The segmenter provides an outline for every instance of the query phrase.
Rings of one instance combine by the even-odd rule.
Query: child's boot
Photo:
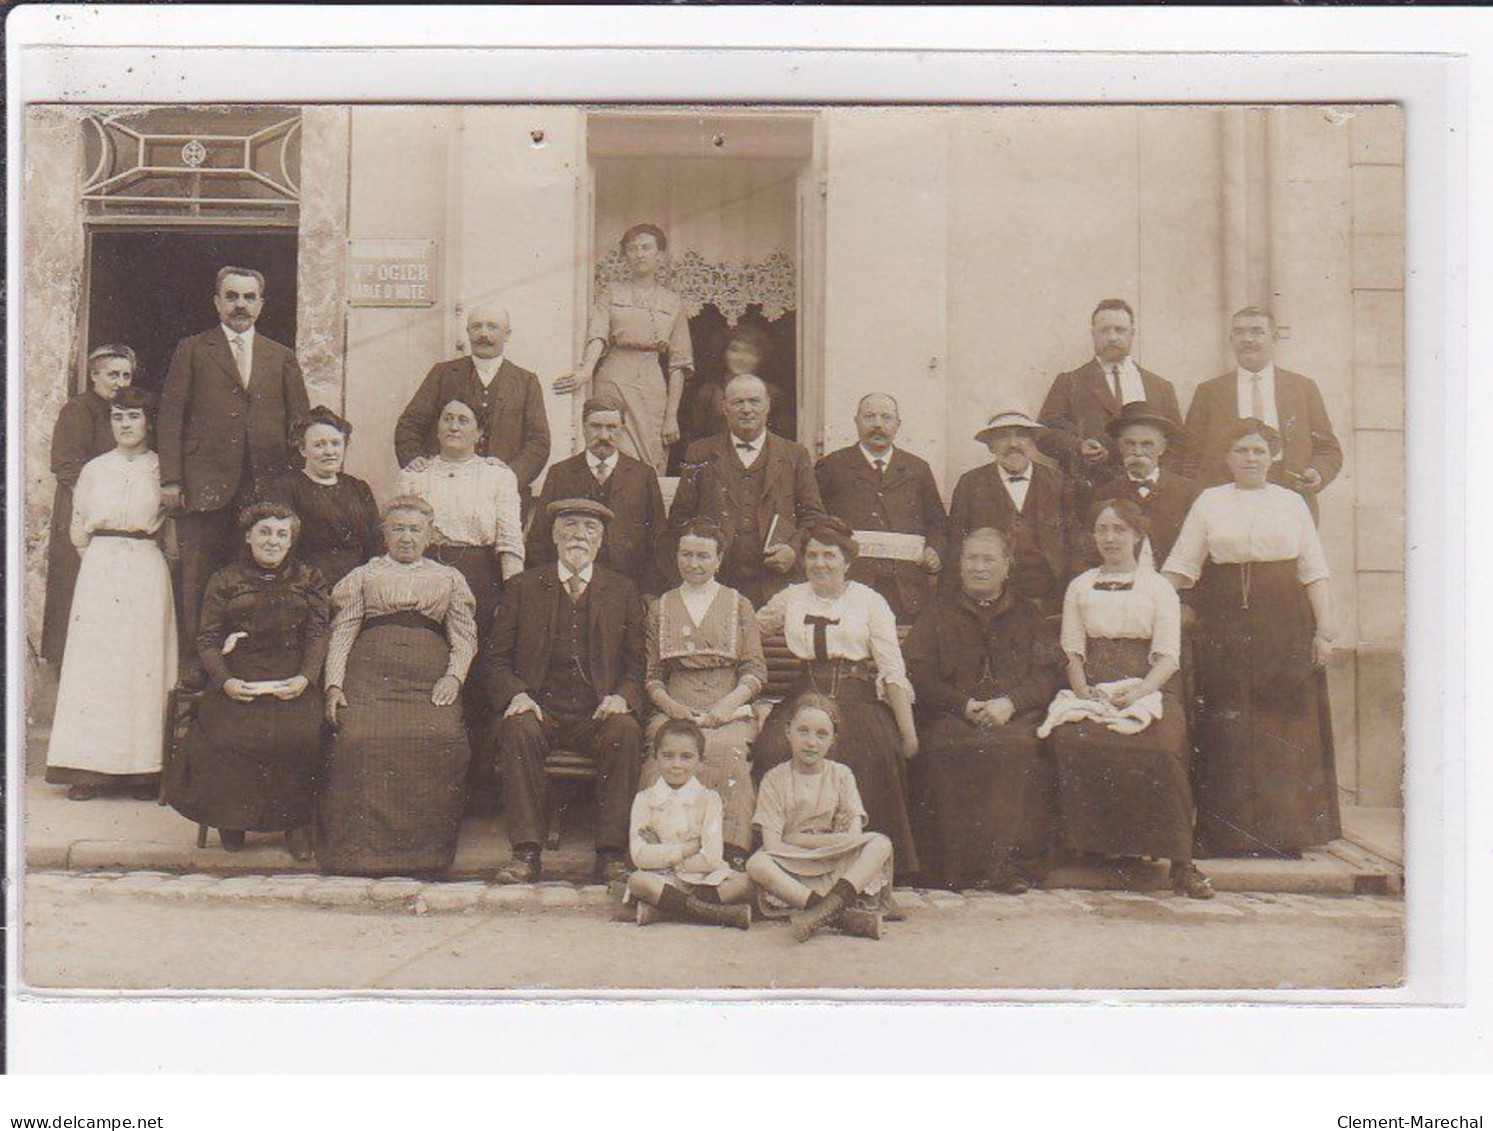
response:
[[[852,936],[878,940],[882,937],[883,914],[878,910],[870,910],[848,906],[840,916],[839,927],[844,933]]]
[[[749,929],[751,921],[750,905],[744,904],[728,905],[704,901],[690,896],[687,900],[688,914],[698,922],[718,925],[745,930]]]

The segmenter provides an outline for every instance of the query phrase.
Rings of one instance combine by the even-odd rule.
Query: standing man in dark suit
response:
[[[65,402],[59,414],[51,439],[50,468],[56,480],[49,536],[41,657],[59,663],[63,660],[73,595],[82,560],[69,535],[74,491],[84,464],[116,447],[110,420],[110,406],[118,391],[131,385],[136,367],[136,357],[129,345],[111,344],[95,348],[88,356],[89,388]]]
[[[1001,531],[1011,543],[1009,584],[1015,593],[1037,603],[1045,614],[1059,611],[1071,570],[1073,524],[1078,512],[1073,486],[1059,471],[1032,462],[1038,434],[1044,427],[1023,412],[1010,410],[997,413],[974,438],[987,446],[995,461],[965,473],[956,485],[950,505],[945,560],[955,560],[967,534],[987,526]]]
[[[424,460],[440,450],[435,430],[442,409],[455,397],[465,399],[480,411],[485,440],[479,454],[500,459],[513,470],[518,480],[520,496],[526,503],[531,499],[530,486],[544,467],[550,451],[550,434],[542,390],[535,374],[508,361],[504,351],[512,330],[508,312],[500,306],[481,304],[471,307],[466,323],[471,356],[439,362],[430,370],[396,423],[394,442],[399,467],[423,471]]]
[[[925,542],[919,560],[870,557],[864,545],[850,568],[848,578],[871,586],[887,600],[900,624],[910,624],[933,589],[932,579],[942,570],[941,556],[948,518],[928,462],[894,445],[900,426],[899,406],[891,395],[871,392],[860,400],[855,419],[859,442],[825,456],[816,466],[816,476],[825,509],[858,531],[890,532],[921,537]]]
[[[292,426],[309,413],[309,400],[302,374],[292,350],[254,332],[264,301],[265,276],[255,270],[227,265],[218,271],[214,301],[221,325],[180,341],[170,362],[158,407],[157,432],[163,504],[175,513],[181,565],[180,624],[183,673],[190,682],[201,672],[194,645],[199,624],[201,600],[211,575],[233,552],[228,540],[237,513],[277,477],[300,466],[300,458],[289,439]]]
[[[1219,437],[1228,425],[1241,418],[1254,417],[1278,430],[1283,443],[1269,474],[1269,480],[1302,493],[1315,520],[1318,516],[1317,494],[1334,479],[1342,468],[1343,454],[1316,383],[1308,377],[1273,366],[1278,333],[1272,312],[1259,306],[1245,306],[1232,317],[1231,342],[1238,364],[1235,370],[1200,384],[1193,397],[1186,420],[1186,475],[1206,487],[1230,481]]]
[[[1139,564],[1159,571],[1177,538],[1188,512],[1200,489],[1194,482],[1159,466],[1178,430],[1170,418],[1153,410],[1146,402],[1127,403],[1122,414],[1108,425],[1123,457],[1123,473],[1095,490],[1093,506],[1109,500],[1128,499],[1136,504],[1149,521],[1149,533],[1139,553]],[[1092,543],[1091,529],[1080,533],[1085,548],[1084,560],[1097,565],[1100,557]]]
[[[595,563],[612,511],[591,499],[568,499],[548,504],[558,562],[529,569],[505,586],[489,639],[486,665],[490,703],[503,713],[492,737],[504,780],[506,818],[512,859],[495,873],[497,883],[533,883],[539,879],[548,818],[544,760],[554,748],[582,751],[598,763],[595,878],[602,883],[626,878],[630,810],[637,790],[643,744],[641,718],[645,664],[644,601],[632,581]]]
[[[1138,366],[1130,356],[1135,334],[1135,317],[1132,308],[1123,299],[1109,298],[1099,302],[1090,318],[1094,357],[1079,369],[1056,376],[1038,417],[1047,430],[1037,441],[1043,454],[1056,461],[1073,481],[1082,501],[1095,487],[1121,473],[1122,458],[1107,429],[1128,402],[1144,401],[1157,413],[1170,417],[1180,429],[1183,420],[1172,383]],[[1180,447],[1171,452],[1167,466],[1180,469],[1182,458]]]
[[[632,580],[644,594],[658,594],[661,582],[656,563],[656,547],[666,528],[667,516],[657,476],[650,466],[620,451],[616,443],[624,428],[625,410],[620,401],[609,397],[596,397],[585,400],[581,418],[586,450],[552,466],[547,473],[536,514],[528,535],[526,562],[531,567],[556,561],[552,519],[547,505],[561,499],[588,498],[603,504],[615,515],[608,525],[598,562]]]
[[[725,387],[728,432],[693,442],[687,450],[680,482],[668,517],[674,538],[692,517],[712,517],[725,527],[730,541],[719,575],[720,582],[744,594],[757,608],[788,584],[788,576],[797,564],[797,556],[790,543],[796,531],[810,519],[825,514],[809,453],[802,446],[767,431],[770,397],[764,382],[754,375],[737,375]]]

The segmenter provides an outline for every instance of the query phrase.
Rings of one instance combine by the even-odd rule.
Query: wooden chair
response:
[[[181,755],[181,747],[191,726],[204,695],[204,691],[176,685],[168,694],[162,756],[162,784],[158,799],[158,805],[168,805],[167,784],[171,779],[172,767]],[[206,848],[209,826],[198,823],[196,844],[198,848]]]

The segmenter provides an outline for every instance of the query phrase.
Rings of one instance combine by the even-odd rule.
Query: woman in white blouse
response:
[[[1137,703],[1160,704],[1160,712],[1139,733],[1119,734],[1102,718],[1068,722],[1054,729],[1050,741],[1057,769],[1064,846],[1072,852],[1131,857],[1148,856],[1170,860],[1173,891],[1199,900],[1213,897],[1212,885],[1192,863],[1193,815],[1188,771],[1190,748],[1178,677],[1181,652],[1181,612],[1176,591],[1154,569],[1138,567],[1137,554],[1149,531],[1147,519],[1135,502],[1122,499],[1099,502],[1093,509],[1091,528],[1102,563],[1073,579],[1066,591],[1061,636],[1072,692],[1082,699],[1101,700],[1120,710]]]
[[[845,578],[858,550],[850,528],[837,518],[823,518],[806,527],[796,539],[808,580],[780,591],[757,614],[763,636],[782,633],[790,650],[802,662],[802,676],[790,694],[769,715],[753,752],[753,773],[759,782],[768,770],[789,759],[786,706],[800,693],[816,692],[834,699],[842,716],[833,757],[851,767],[868,815],[867,829],[892,839],[897,873],[914,874],[919,868],[908,814],[905,761],[917,756],[918,740],[913,721],[913,688],[907,676],[892,611],[883,597],[870,587]]]
[[[477,649],[473,596],[461,572],[424,557],[435,517],[428,502],[404,495],[389,501],[382,524],[388,553],[351,571],[333,590],[334,615],[324,677],[327,719],[335,730],[319,806],[321,836],[317,859],[324,871],[357,874],[433,874],[446,870],[454,857],[470,753],[458,699]]]
[[[524,548],[519,489],[515,473],[498,458],[477,455],[483,436],[480,412],[468,401],[458,396],[442,406],[436,427],[441,451],[427,461],[418,461],[400,473],[396,493],[425,499],[434,514],[426,556],[460,571],[474,596],[480,658],[506,580],[524,569]],[[489,712],[485,693],[486,681],[478,670],[467,682],[463,698],[471,744],[483,744],[489,731]],[[483,790],[488,783],[473,781],[474,789]]]
[[[1196,731],[1197,760],[1194,773],[1198,855],[1253,855],[1299,857],[1303,848],[1324,843],[1341,835],[1325,670],[1334,636],[1328,567],[1316,529],[1303,497],[1265,479],[1281,448],[1279,434],[1259,420],[1244,419],[1220,438],[1234,483],[1207,489],[1195,501],[1162,571],[1178,589],[1191,589],[1190,605],[1198,612],[1196,688],[1201,702]]]

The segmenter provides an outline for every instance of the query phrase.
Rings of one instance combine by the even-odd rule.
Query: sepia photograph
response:
[[[20,433],[23,668],[19,973],[25,991],[710,992],[1396,989],[1405,982],[1405,115],[1398,104],[985,105],[300,104],[245,101],[165,104],[30,103],[20,108]]]

